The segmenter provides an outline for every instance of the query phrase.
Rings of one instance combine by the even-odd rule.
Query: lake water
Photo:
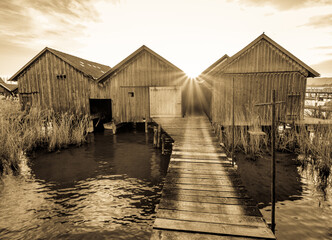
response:
[[[276,235],[278,239],[287,240],[293,240],[297,239],[306,240],[315,240],[332,239],[332,177],[330,176],[328,185],[324,186],[320,183],[317,171],[311,164],[303,166],[296,161],[297,155],[289,154],[277,153],[276,176],[276,194],[277,198],[276,207]],[[238,161],[238,168],[243,182],[247,189],[250,196],[255,200],[267,222],[271,222],[270,186],[271,182],[270,178],[271,174],[271,162],[270,157],[261,158],[255,161],[245,160],[243,155],[240,155]]]
[[[159,201],[163,182],[169,161],[169,156],[162,156],[159,150],[152,148],[152,136],[141,132],[126,132],[114,135],[107,131],[90,135],[90,143],[80,148],[70,148],[57,153],[48,153],[38,154],[36,158],[28,161],[20,176],[5,176],[0,184],[0,239],[149,239],[155,216],[155,206]]]

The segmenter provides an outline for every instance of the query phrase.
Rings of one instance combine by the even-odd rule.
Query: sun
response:
[[[195,69],[190,69],[185,71],[188,78],[193,79],[195,79],[199,76],[200,72]]]

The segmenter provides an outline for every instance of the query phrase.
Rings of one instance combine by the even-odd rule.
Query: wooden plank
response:
[[[165,183],[178,184],[189,184],[194,185],[192,184],[207,185],[213,185],[217,186],[232,185],[237,185],[237,186],[241,185],[241,181],[239,178],[235,178],[231,179],[230,178],[218,179],[210,178],[206,179],[192,178],[171,178],[167,177]]]
[[[256,206],[252,206],[233,204],[208,203],[193,202],[185,201],[168,200],[162,199],[159,204],[158,208],[162,209],[166,209],[184,211],[200,212],[211,213],[215,213],[233,215],[240,215],[257,216],[261,217],[262,216],[260,212]]]
[[[197,157],[195,156],[209,157],[207,156],[214,157],[227,157],[225,153],[224,152],[220,153],[214,152],[207,153],[203,152],[194,152],[184,151],[172,150],[172,156],[175,155],[188,155],[193,156]]]
[[[250,239],[252,240],[256,238],[253,238],[240,237],[232,236],[224,236],[212,234],[204,233],[185,232],[181,231],[163,230],[154,229],[151,236],[150,240],[189,240],[187,239],[194,240],[203,240],[201,239],[208,240],[246,240]]]
[[[261,227],[266,227],[266,224],[262,217],[251,216],[233,215],[227,215],[216,213],[200,213],[194,212],[182,211],[163,209],[159,209],[157,214],[157,218],[171,219],[200,222],[215,223],[220,223],[238,225],[252,226]]]
[[[152,238],[161,239],[167,237],[176,239],[196,237],[200,239],[207,239],[211,236],[216,236],[221,239],[239,239],[243,238],[260,239],[276,239],[265,223],[260,212],[254,202],[248,195],[236,171],[219,145],[218,139],[212,135],[212,131],[196,129],[192,127],[211,127],[210,123],[202,118],[194,119],[175,119],[176,128],[169,129],[167,134],[174,139],[173,150],[166,177],[154,227]],[[163,121],[159,121],[165,131],[168,129]],[[172,126],[172,120],[167,119],[167,126]]]
[[[245,198],[249,198],[245,189],[244,188],[240,189],[233,189],[229,191],[225,191],[224,189],[215,189],[215,191],[199,190],[190,189],[176,188],[170,189],[172,188],[164,188],[163,191],[163,196],[172,195],[188,195],[193,196],[222,197],[228,197]]]
[[[199,169],[187,168],[183,168],[175,165],[171,167],[169,165],[169,170],[168,172],[176,173],[180,173],[199,174],[208,174],[221,175],[225,173],[236,173],[236,170],[233,168],[229,167],[221,170],[217,169]]]
[[[215,179],[227,179],[230,177],[239,177],[239,175],[235,173],[231,172],[230,173],[228,172],[220,174],[209,174],[209,172],[205,174],[195,173],[190,173],[184,172],[184,173],[172,171],[167,174],[167,178],[188,178],[205,179],[209,179],[212,177]]]
[[[233,167],[231,166],[233,165],[224,163],[225,164],[219,163],[199,163],[181,162],[170,162],[169,167],[176,168],[196,169],[199,170],[199,169],[203,170],[203,169],[207,170],[211,169],[216,170],[222,170],[226,168]]]
[[[170,161],[175,162],[181,162],[198,163],[212,163],[227,164],[231,163],[225,158],[226,159],[209,159],[203,158],[199,159],[195,158],[174,158]]]
[[[165,219],[157,218],[154,225],[154,229],[167,229],[185,231],[193,232],[210,233],[218,234],[223,235],[240,236],[253,237],[268,239],[276,239],[272,233],[268,228],[264,227],[241,226],[228,224],[211,223],[197,222],[179,220],[169,219]]]
[[[166,189],[170,189],[175,188],[192,190],[196,190],[215,191],[233,191],[237,189],[244,189],[244,187],[243,186],[225,185],[213,186],[215,185],[207,185],[189,184],[181,184],[165,183],[163,188]]]
[[[180,195],[163,194],[162,197],[162,201],[167,200],[165,201],[171,200],[187,202],[192,202],[209,203],[220,204],[239,205],[256,206],[255,202],[249,198],[226,197],[207,196],[193,195],[186,195],[178,194]]]

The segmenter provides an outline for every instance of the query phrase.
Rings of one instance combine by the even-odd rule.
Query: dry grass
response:
[[[332,126],[328,125],[316,125],[311,134],[306,127],[294,127],[294,126],[281,130],[277,130],[276,139],[276,149],[279,151],[293,152],[299,154],[304,155],[303,161],[311,161],[318,171],[321,181],[325,183],[331,174],[332,160]],[[254,137],[249,135],[248,130],[255,131],[260,131],[262,128],[258,121],[247,127],[235,126],[235,139],[234,143],[236,152],[241,152],[245,153],[248,159],[256,159],[264,154],[271,152],[270,145],[270,129],[265,127],[266,136]],[[219,137],[221,135],[220,139],[225,145],[226,151],[231,152],[232,148],[232,127],[225,127],[221,134],[218,132]],[[220,127],[215,124],[215,128],[217,129]]]
[[[86,141],[87,131],[89,120],[87,116],[77,116],[73,114],[64,113],[62,114],[56,114],[52,111],[39,111],[35,109],[31,109],[29,113],[21,111],[18,101],[12,100],[0,100],[0,146],[0,175],[4,173],[15,172],[19,171],[19,162],[23,154],[28,153],[37,148],[48,148],[49,151],[53,151],[59,149],[64,148],[70,145],[81,145]]]

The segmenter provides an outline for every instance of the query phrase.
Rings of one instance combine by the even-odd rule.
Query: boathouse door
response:
[[[176,86],[174,87],[150,87],[149,96],[150,94],[150,117],[181,117],[182,115],[181,91],[181,87]]]

